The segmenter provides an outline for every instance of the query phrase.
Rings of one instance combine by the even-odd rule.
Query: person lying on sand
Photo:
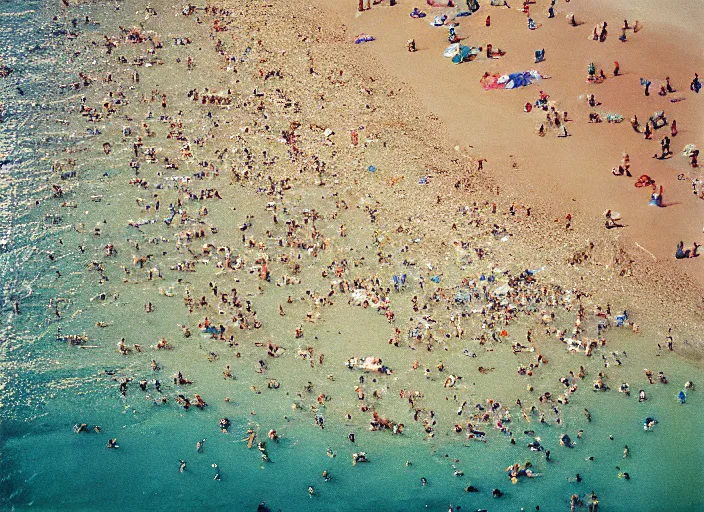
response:
[[[675,257],[676,259],[680,259],[693,258],[698,256],[697,250],[702,244],[693,243],[693,248],[691,249],[684,250],[684,244],[681,240],[677,246]]]

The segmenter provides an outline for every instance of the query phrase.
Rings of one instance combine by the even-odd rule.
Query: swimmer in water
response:
[[[197,453],[202,453],[203,451],[203,447],[206,440],[207,439],[202,439],[202,440],[197,442],[196,445],[196,449]]]
[[[210,466],[215,469],[214,480],[220,481],[221,479],[219,468],[219,466],[215,463],[214,463]]]
[[[179,460],[179,472],[182,473],[185,471],[186,467],[186,463],[184,460],[180,459]]]

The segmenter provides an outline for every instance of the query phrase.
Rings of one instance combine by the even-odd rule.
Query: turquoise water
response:
[[[399,437],[359,430],[355,446],[367,450],[371,463],[350,466],[351,447],[344,429],[332,427],[320,432],[305,421],[293,422],[280,430],[285,436],[278,444],[268,443],[272,463],[262,463],[255,449],[248,450],[243,442],[245,422],[235,420],[230,436],[217,432],[217,414],[184,415],[169,411],[147,419],[119,412],[74,405],[72,418],[79,412],[84,419],[99,416],[106,431],[117,432],[122,446],[117,452],[104,449],[104,436],[89,434],[74,436],[69,429],[71,418],[60,421],[62,414],[51,414],[16,432],[3,451],[11,457],[4,464],[17,467],[11,474],[18,493],[12,499],[17,509],[58,510],[163,509],[174,507],[250,510],[263,500],[276,510],[359,510],[379,507],[394,510],[443,510],[449,503],[466,509],[483,508],[509,510],[541,504],[541,510],[564,510],[569,495],[595,489],[608,510],[633,510],[633,499],[649,499],[640,507],[647,510],[697,510],[701,503],[692,491],[697,486],[696,433],[701,423],[676,421],[684,414],[679,406],[669,408],[647,407],[648,412],[659,412],[660,423],[655,432],[645,433],[639,421],[623,421],[622,417],[640,418],[644,408],[612,393],[598,411],[616,417],[611,421],[594,421],[574,450],[558,447],[554,427],[536,428],[546,444],[552,437],[552,461],[548,463],[523,446],[510,447],[504,438],[492,437],[489,442],[466,445],[448,440],[430,443],[413,436]],[[512,486],[501,469],[515,462],[529,460],[544,476]],[[499,505],[487,493],[494,486],[506,492]],[[622,440],[628,440],[632,459],[622,461]],[[465,494],[462,488],[470,483],[483,491],[478,496]],[[580,484],[566,482],[566,476],[579,472],[585,480]],[[219,463],[223,480],[213,481],[212,462]],[[185,474],[178,474],[176,462],[182,457],[189,463]],[[195,441],[207,436],[204,453],[196,454]],[[633,476],[629,482],[617,478],[618,465]],[[316,488],[316,496],[310,499],[305,490],[310,484]],[[330,471],[331,482],[322,482],[321,471]],[[338,454],[333,460],[324,453],[330,447]],[[452,476],[456,468],[465,472],[463,477]],[[572,425],[586,427],[577,417]],[[420,477],[426,477],[428,486],[421,486]],[[609,442],[607,432],[616,438]]]
[[[256,272],[226,277],[211,263],[193,274],[169,270],[185,258],[173,246],[178,227],[167,228],[162,221],[180,191],[144,162],[141,176],[164,186],[144,193],[128,185],[131,141],[121,141],[123,121],[112,118],[97,124],[102,136],[90,136],[77,108],[83,93],[95,101],[101,94],[58,87],[75,81],[77,67],[93,65],[96,76],[111,69],[119,81],[129,75],[93,49],[76,56],[76,46],[61,37],[71,18],[88,15],[103,25],[79,23],[79,30],[97,39],[119,25],[134,26],[145,17],[136,2],[82,6],[52,22],[57,5],[38,1],[0,3],[3,62],[15,71],[1,82],[5,106],[2,134],[2,251],[0,255],[2,323],[0,438],[1,455],[0,507],[4,510],[255,510],[262,500],[273,510],[447,510],[449,506],[493,510],[568,510],[570,494],[598,493],[602,510],[703,510],[699,489],[702,419],[700,392],[690,391],[685,406],[676,401],[677,390],[702,372],[670,353],[655,350],[655,340],[618,329],[609,330],[609,346],[590,359],[568,352],[556,338],[537,335],[539,348],[550,361],[530,379],[516,375],[515,366],[535,361],[533,353],[512,354],[508,343],[493,343],[489,352],[470,339],[482,332],[476,319],[464,325],[471,335],[429,355],[388,345],[389,324],[377,313],[348,305],[341,296],[333,309],[319,309],[322,318],[315,325],[306,323],[304,340],[296,342],[291,335],[310,306],[301,300],[286,306],[287,295],[305,296],[305,289],[328,291],[312,258],[302,259],[305,284],[279,287],[267,282],[262,296]],[[235,348],[200,334],[196,326],[207,312],[198,309],[190,316],[181,303],[186,287],[197,297],[207,293],[210,280],[234,286],[254,304],[265,328],[238,334]],[[231,186],[225,175],[197,187],[216,186],[227,200],[208,204],[210,216],[228,231],[214,245],[236,244],[247,208],[263,218],[268,198],[254,192],[255,186]],[[382,357],[395,373],[365,380],[366,393],[382,392],[376,410],[407,425],[403,435],[370,431],[353,392],[361,374],[343,368],[346,358],[371,354]],[[205,125],[203,113],[178,94],[214,81],[224,88],[232,81],[212,70],[184,79],[177,67],[139,70],[143,80],[136,93],[146,93],[159,81],[190,123]],[[468,400],[467,411],[491,397],[509,406],[516,445],[489,424],[479,424],[489,440],[484,443],[451,432],[458,403]],[[584,364],[588,374],[566,406],[560,406],[561,425],[546,406],[547,425],[523,420],[514,399],[536,406],[539,392],[562,393],[558,378]],[[438,413],[436,437],[428,440],[405,401],[397,398],[401,389],[422,389],[426,396],[419,404]],[[324,213],[334,210],[315,188],[298,183],[300,198],[281,200],[299,221],[311,201]],[[441,386],[446,375],[433,370],[431,381],[409,367],[416,358],[431,369],[440,361],[465,380],[452,391]],[[253,372],[263,354],[252,342],[277,341],[287,349],[280,359],[267,359],[268,370],[262,375]],[[362,252],[369,233],[358,211],[345,214],[351,242]],[[511,484],[503,468],[528,459],[541,477]],[[272,427],[282,436],[278,442],[267,440],[270,463],[244,441],[250,428],[263,440]],[[195,32],[203,46],[212,43],[185,18],[172,17],[162,31],[172,35]],[[148,263],[162,272],[164,278],[152,280],[130,261],[132,253],[157,255]],[[186,411],[174,404],[175,395],[201,393],[210,406]],[[294,355],[305,344],[326,353],[326,363],[311,365]],[[332,398],[322,409],[326,429],[316,426],[311,406],[321,391]],[[163,204],[158,216],[135,206],[135,196],[148,203],[157,189]],[[551,461],[527,448],[529,428],[551,452]],[[599,371],[607,371],[611,392],[591,392],[591,382]],[[646,384],[643,367],[667,373],[671,384]],[[88,336],[82,348],[55,339],[59,325],[63,333]],[[145,353],[120,356],[115,345],[124,336],[128,346],[139,343]],[[535,318],[524,317],[509,325],[511,335],[535,326]],[[169,403],[155,404],[154,378],[160,379]],[[568,329],[574,316],[555,306],[558,326]],[[77,177],[61,180],[53,160],[77,171]],[[73,433],[74,424],[101,425],[102,433]],[[144,112],[154,106],[130,108],[163,134],[163,128]],[[126,221],[150,217],[159,221],[134,231]],[[193,386],[176,386],[171,379],[177,371],[194,380]],[[171,352],[150,349],[163,335],[175,348]],[[365,450],[371,462],[352,466],[351,454]],[[659,419],[652,432],[644,432],[642,422],[647,415]],[[119,252],[114,259],[104,257],[104,245],[114,242]],[[414,283],[398,296],[407,301],[421,290]],[[233,421],[228,434],[221,433],[217,421],[225,416]],[[577,442],[573,449],[558,446],[562,432]],[[108,282],[93,269],[92,261],[104,261]],[[615,391],[621,381],[631,383],[631,398]],[[51,198],[53,182],[65,188],[64,198]],[[180,50],[167,45],[163,52],[171,64]],[[122,398],[116,379],[133,378]],[[192,162],[183,165],[180,175],[192,175],[199,167]],[[333,233],[340,220],[321,222],[322,228]],[[222,370],[228,363],[237,379],[223,379]],[[611,350],[627,351],[616,368]],[[119,450],[105,449],[108,438],[118,438]],[[497,367],[491,375],[478,374],[477,366]],[[178,324],[189,325],[194,335],[185,339]],[[409,305],[399,306],[398,317],[413,315]],[[645,388],[650,400],[638,404],[636,394]],[[113,143],[113,156],[102,154],[105,140]],[[269,378],[280,380],[281,389],[266,389]],[[148,362],[154,357],[163,369],[153,373]],[[139,379],[149,380],[147,393],[136,387]],[[142,305],[152,301],[156,311],[146,315]],[[500,500],[490,497],[493,487],[505,492]],[[215,481],[212,463],[220,466],[221,480]],[[196,452],[196,441],[206,438],[203,453]],[[174,290],[174,298],[157,293],[159,288]],[[242,251],[251,265],[257,251]],[[478,353],[477,359],[463,356],[464,348]],[[287,317],[278,316],[278,304],[285,304]],[[632,449],[629,459],[622,458],[625,443]],[[593,421],[588,424],[582,409],[589,408]],[[180,458],[187,462],[185,473],[178,472]],[[311,393],[302,390],[309,380],[315,386]],[[617,475],[624,470],[632,476],[628,482]],[[262,236],[265,222],[252,228]],[[470,483],[481,492],[464,493]],[[580,473],[582,483],[567,480]],[[605,370],[602,355],[612,364]]]

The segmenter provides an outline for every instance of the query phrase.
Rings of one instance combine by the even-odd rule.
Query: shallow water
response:
[[[0,427],[2,445],[0,503],[7,510],[220,510],[254,510],[262,500],[273,510],[447,510],[449,505],[462,508],[567,510],[570,494],[597,491],[604,510],[634,510],[634,499],[643,510],[701,510],[696,464],[704,453],[698,440],[704,423],[699,392],[690,392],[685,406],[676,401],[677,391],[699,371],[673,354],[654,350],[657,341],[619,329],[609,330],[609,344],[618,347],[624,365],[616,368],[609,350],[598,350],[591,359],[571,353],[556,338],[538,335],[536,344],[549,360],[531,379],[517,375],[514,367],[534,361],[534,353],[512,354],[509,342],[481,345],[470,339],[481,333],[480,321],[469,317],[466,340],[443,342],[447,351],[425,352],[421,344],[413,351],[388,344],[390,324],[376,312],[345,304],[345,297],[336,297],[336,307],[320,309],[321,320],[304,326],[305,338],[296,341],[291,334],[310,306],[300,299],[287,306],[285,318],[276,313],[288,295],[305,298],[305,290],[327,290],[328,282],[312,275],[318,263],[304,255],[305,284],[280,287],[266,282],[264,295],[246,269],[229,278],[203,263],[196,274],[168,271],[184,257],[174,252],[175,228],[165,227],[166,206],[157,214],[135,208],[135,196],[149,202],[149,194],[127,186],[130,145],[121,143],[122,123],[112,120],[98,124],[101,137],[88,136],[76,107],[83,91],[57,90],[56,85],[76,81],[68,45],[52,35],[53,3],[0,3],[3,13],[28,11],[20,16],[0,16],[3,58],[16,71],[0,83],[7,98],[3,135],[2,188],[4,200],[1,230],[7,240],[0,255],[3,318]],[[216,279],[237,284],[240,294],[253,302],[266,327],[237,336],[238,346],[231,347],[196,332],[204,312],[187,315],[181,298],[186,287],[207,292],[206,282]],[[428,440],[399,391],[422,388],[426,396],[419,405],[434,410],[441,426],[453,425],[458,404],[467,399],[465,418],[474,405],[492,398],[510,406],[516,444],[487,424],[488,442],[470,441],[444,427]],[[346,358],[374,354],[394,370],[389,376],[365,375],[365,392],[380,391],[377,411],[406,425],[403,436],[368,431],[353,391],[361,374],[343,367]],[[215,224],[228,229],[218,241],[236,241],[248,211],[262,217],[268,198],[245,187],[227,186],[225,177],[216,182],[227,201],[207,204]],[[525,422],[513,402],[518,397],[531,406],[542,391],[562,392],[558,378],[584,364],[589,374],[562,410],[560,426],[546,406],[547,425]],[[137,90],[146,94],[157,84],[171,97],[192,87],[232,82],[216,73],[200,73],[185,79],[166,65],[152,71],[140,67],[143,79]],[[109,3],[75,9],[78,17],[89,14],[104,24],[80,28],[92,32],[136,24],[138,5],[126,1],[119,12]],[[155,264],[165,277],[151,281],[133,265],[128,276],[120,267],[129,267],[134,243],[163,237],[170,241],[151,244],[148,251],[168,253]],[[77,177],[61,181],[72,208],[51,197],[51,184],[58,180],[50,162],[71,158],[59,152],[65,147],[88,150],[77,154]],[[374,248],[366,250],[371,231],[362,213],[351,211],[346,218],[351,233],[347,243],[373,259]],[[299,199],[286,199],[293,216],[312,205],[324,212],[333,210],[314,187],[301,186]],[[243,439],[251,427],[262,440],[272,427],[282,436],[280,442],[267,441],[271,462],[263,463],[256,448],[248,449]],[[264,375],[253,372],[262,353],[251,344],[272,340],[287,348],[282,357],[268,360]],[[511,485],[503,468],[528,459],[541,477]],[[210,407],[185,411],[172,403],[176,393],[202,393]],[[107,283],[89,265],[103,258],[103,246],[110,241],[120,249],[116,260],[105,260]],[[394,296],[401,317],[414,314],[406,302],[418,291],[416,270],[410,288]],[[607,358],[610,393],[591,392],[590,382],[603,367],[602,354]],[[144,175],[165,185],[160,191],[163,206],[177,197],[171,183],[145,165]],[[311,364],[295,356],[296,348],[308,345],[325,354],[325,364]],[[322,408],[326,429],[316,427],[311,406],[321,391],[332,399]],[[552,452],[551,461],[527,449],[529,427]],[[206,127],[203,112],[179,96],[186,121]],[[672,384],[644,385],[643,367],[666,372]],[[114,348],[121,337],[144,348],[145,353],[121,357]],[[196,30],[191,23],[175,17],[162,30],[172,35]],[[84,348],[55,340],[58,325],[64,334],[87,334]],[[524,317],[508,327],[510,341],[535,324],[535,319]],[[160,379],[171,403],[157,406],[153,378]],[[74,423],[101,424],[102,433],[72,433]],[[140,216],[158,220],[137,232],[124,225]],[[465,378],[452,390],[440,386],[449,371]],[[351,453],[365,450],[371,462],[352,467]],[[176,348],[172,351],[149,350],[163,335]],[[195,384],[176,387],[170,379],[179,370]],[[120,396],[115,378],[132,377],[126,397]],[[660,421],[652,432],[643,432],[642,421],[648,415]],[[162,136],[164,128],[144,111],[153,107],[136,108]],[[224,416],[233,420],[229,435],[220,432],[217,421]],[[560,328],[570,327],[570,315],[555,307]],[[629,382],[634,396],[627,398],[615,390],[620,382]],[[577,442],[573,449],[558,446],[563,431]],[[192,162],[173,174],[190,176],[199,169]],[[167,45],[161,57],[174,60],[181,50]],[[103,57],[94,65],[96,75],[113,65]],[[101,154],[106,139],[117,149],[111,158]],[[339,222],[325,219],[319,229],[333,231]],[[185,339],[178,324],[192,325],[193,336]],[[649,401],[637,403],[638,387],[647,389]],[[231,365],[235,380],[222,379],[224,365]],[[140,377],[150,381],[147,394],[136,388]],[[105,442],[117,437],[120,450],[106,450]],[[152,373],[148,362],[153,356],[163,369]],[[174,288],[174,298],[157,294],[159,288]],[[505,497],[492,500],[491,488],[502,488]],[[156,313],[144,314],[142,304],[152,301]],[[195,442],[206,437],[204,453],[196,453]],[[270,378],[279,379],[281,389],[266,389]],[[468,495],[462,489],[471,483],[482,492]],[[213,462],[220,466],[221,481],[213,480]],[[579,484],[567,481],[578,472],[585,479]],[[625,443],[632,449],[629,459],[621,458]],[[179,458],[188,462],[184,474],[178,472]],[[590,409],[593,420],[588,426],[582,409]],[[475,279],[488,269],[476,268],[470,272]],[[631,481],[618,478],[619,471],[629,471]],[[476,367],[497,368],[483,376]],[[332,475],[330,483],[322,480],[323,469]],[[346,440],[349,432],[356,432],[356,443]],[[464,356],[463,349],[479,354],[477,358]],[[422,371],[430,368],[431,387]],[[301,391],[310,380],[313,392]],[[263,236],[264,225],[251,228]],[[12,90],[20,82],[24,95]],[[434,370],[441,360],[446,372]],[[422,369],[410,369],[417,358]],[[12,313],[17,299],[21,314]],[[74,61],[85,65],[88,55]]]

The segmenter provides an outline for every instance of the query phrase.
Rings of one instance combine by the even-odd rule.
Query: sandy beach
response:
[[[371,510],[632,510],[634,495],[658,510],[699,510],[697,433],[704,427],[697,378],[701,374],[704,273],[703,257],[675,258],[676,244],[704,243],[701,171],[680,153],[686,144],[703,145],[702,96],[689,88],[703,61],[693,1],[670,8],[648,1],[635,11],[625,2],[558,1],[548,19],[548,3],[495,7],[483,2],[473,15],[456,17],[461,8],[384,1],[361,11],[350,1],[182,5],[126,0],[120,2],[31,0],[0,16],[4,24],[2,145],[2,326],[0,427],[3,508],[15,510]],[[474,60],[455,65],[444,56],[450,28],[430,26],[444,12],[463,45],[483,47]],[[544,78],[524,88],[484,90],[482,77],[536,69]],[[661,109],[669,121],[648,139],[630,125],[634,113],[642,123]],[[603,20],[610,27],[603,43],[588,37]],[[587,82],[590,62],[607,77]],[[667,133],[671,153],[654,160]],[[623,19],[638,27],[619,41]],[[647,203],[662,184],[665,193],[656,207]],[[631,176],[615,176],[611,170],[627,164]],[[646,173],[656,186],[633,186]],[[408,16],[414,6],[428,14],[419,20]],[[486,44],[506,54],[487,59]],[[668,76],[674,91],[658,94]],[[545,61],[534,63],[537,49],[545,49]],[[639,79],[652,81],[648,97]]]
[[[457,18],[463,45],[486,46],[487,42],[507,52],[499,59],[480,58],[466,65],[453,66],[440,56],[447,43],[445,29],[431,26],[425,21],[445,11],[453,15],[456,8],[426,8],[429,17],[422,20],[400,17],[397,11],[411,5],[389,8],[384,1],[374,12],[357,13],[344,2],[338,2],[334,8],[350,34],[362,33],[379,34],[378,40],[359,50],[371,53],[387,72],[412,88],[424,108],[444,122],[449,145],[457,144],[489,162],[485,166],[510,199],[543,214],[545,219],[562,219],[568,212],[574,217],[572,228],[577,232],[571,242],[587,240],[616,245],[632,258],[658,274],[646,284],[647,294],[677,300],[677,290],[692,290],[690,310],[701,312],[701,286],[704,281],[701,260],[674,261],[674,248],[680,240],[701,241],[703,202],[692,194],[691,179],[701,179],[701,172],[692,168],[678,150],[696,141],[704,131],[701,102],[688,89],[689,78],[702,62],[701,53],[673,41],[702,38],[686,6],[671,16],[662,16],[662,6],[651,3],[632,10],[625,5],[619,10],[614,2],[602,5],[562,4],[553,19],[547,19],[546,6],[531,5],[531,14],[544,25],[535,31],[526,30],[525,15],[518,8],[488,7],[476,16]],[[658,142],[668,129],[660,129],[650,142],[635,134],[627,121],[636,113],[641,119],[660,109],[686,129],[673,138],[673,157],[663,162],[654,161],[652,155],[661,151]],[[535,137],[541,114],[523,112],[523,104],[535,101],[542,88],[556,102],[557,110],[569,112],[569,138]],[[478,83],[484,72],[505,73],[535,68],[552,78],[515,91],[483,91]],[[646,27],[623,43],[617,39],[619,31],[616,27],[604,44],[587,39],[600,18],[638,20]],[[631,187],[639,175],[646,173],[665,188],[667,209],[646,208],[650,194]],[[681,77],[674,93],[662,97],[655,93],[645,98],[639,78],[648,77],[655,83],[676,75]],[[605,234],[602,221],[605,209],[621,212],[629,228]],[[620,180],[609,173],[620,162],[624,152],[630,155],[633,180]],[[594,62],[611,77],[602,84],[585,84],[588,62]],[[589,111],[621,113],[624,123],[587,123]],[[546,49],[546,62],[531,64],[533,49]],[[405,40],[415,38],[419,51],[411,54],[405,50]],[[585,100],[594,93],[601,105],[591,109]],[[573,28],[565,18],[571,12],[581,25]],[[620,77],[612,77],[613,61],[621,63]],[[485,27],[485,16],[491,16],[491,27]],[[685,99],[672,104],[672,98]],[[676,15],[679,23],[672,27]]]

